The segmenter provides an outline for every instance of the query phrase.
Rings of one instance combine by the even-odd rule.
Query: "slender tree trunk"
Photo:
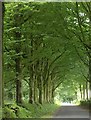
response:
[[[89,28],[90,26],[89,31],[89,37],[90,47],[91,45],[91,1],[89,4]],[[90,83],[88,84],[90,84],[89,89],[90,87],[90,92],[89,95],[91,100],[91,48],[90,50],[90,54],[89,58],[90,56],[89,63],[89,79]],[[89,110],[91,110],[91,105],[89,105]]]
[[[33,71],[34,67],[33,69],[34,65],[32,65],[34,64],[30,65],[30,73],[29,86],[29,103],[33,104],[34,100],[34,81],[33,77],[34,75]],[[32,34],[31,36],[31,47],[32,45],[31,54],[31,58],[33,55],[33,49],[34,45],[33,47],[34,42],[33,44]]]
[[[14,34],[14,38],[16,41],[15,46],[14,44],[16,55],[17,55],[15,59],[15,63],[16,75],[16,100],[17,104],[20,103],[22,103],[22,90],[21,89],[22,85],[21,70],[22,70],[21,65],[21,54],[20,56],[21,48],[21,40],[20,42],[21,38],[22,34],[21,36],[21,32],[20,28],[18,32],[17,29],[14,29],[13,34]],[[21,21],[21,17],[18,13],[16,14],[15,12],[14,16],[14,22],[12,27],[16,27],[17,28],[18,27],[19,29],[20,25],[19,21]],[[20,6],[19,4],[15,10],[16,13],[18,10],[19,12]]]
[[[29,103],[33,104],[34,100],[33,99],[33,89],[34,85],[33,82],[33,65],[31,65],[30,68],[30,73],[29,86]]]
[[[47,80],[46,87],[46,101],[48,104],[49,100],[49,85]]]
[[[15,31],[15,38],[17,42],[16,46],[15,44],[15,49],[16,53],[18,56],[15,58],[15,62],[16,76],[16,102],[18,103],[22,103],[22,89],[21,91],[22,84],[21,71],[21,56],[18,55],[20,53],[21,51],[21,44],[19,40],[21,39],[21,33]]]
[[[80,87],[79,85],[80,89],[80,91],[81,99],[81,101],[83,97],[82,92],[82,88],[80,83]]]
[[[52,100],[51,96],[52,98],[52,86],[51,75],[49,78],[49,83],[48,81],[49,87],[49,101],[51,104],[51,98]]]
[[[36,85],[35,91],[35,95],[34,93],[35,97],[34,99],[36,100],[34,101],[38,103],[39,101],[39,79],[40,81],[39,73],[40,69],[39,68],[39,59],[36,63],[35,68],[35,87]],[[36,47],[36,49],[37,49],[37,48]]]
[[[54,103],[54,83],[53,81],[54,75],[52,71],[51,78],[51,102]]]
[[[39,103],[42,104],[43,103],[43,99],[42,101],[43,97],[42,94],[43,96],[43,87],[42,80],[40,80],[40,81],[39,85],[40,83],[39,88]]]
[[[42,104],[43,102],[43,60],[44,59],[40,60],[40,74],[39,87],[39,103]]]
[[[16,102],[18,103],[22,103],[22,90],[21,89],[22,85],[21,72],[21,56],[17,54],[19,54],[21,51],[21,45],[20,41],[21,37],[21,33],[19,32],[15,32],[17,31],[14,32],[16,41],[17,41],[15,45],[15,50],[17,55],[18,55],[15,59],[15,63],[16,75]]]
[[[39,85],[40,83],[39,88],[39,103],[42,104],[43,102],[43,84],[41,79],[40,81]]]
[[[54,86],[52,89],[52,103],[54,103]]]
[[[2,46],[3,32],[3,4],[4,3],[0,2],[0,108],[1,106],[1,109],[4,104],[4,97],[3,99],[4,95],[4,81],[2,79]]]
[[[48,59],[45,58],[44,61],[44,70],[42,71],[44,71],[43,75],[43,79],[44,83],[43,81],[44,93],[44,102],[47,103],[48,99],[47,93],[48,95],[47,90],[48,90],[47,87],[48,89],[47,83],[48,85],[47,81],[48,83],[47,79],[47,75],[48,67]]]
[[[45,59],[42,58],[39,63],[40,75],[40,76],[39,80],[40,78],[39,83],[39,103],[42,104],[43,104],[43,80],[44,82],[43,78],[44,68],[44,64],[43,60]],[[41,45],[42,49],[44,46],[44,44],[42,42]]]
[[[38,99],[37,86],[37,78],[35,74],[34,77],[34,102],[37,103]]]
[[[19,58],[16,58],[15,63],[16,61],[16,103],[22,103],[22,97],[21,86],[22,88],[21,83],[22,85],[21,76],[21,62]]]
[[[88,82],[86,80],[86,98],[88,101]]]
[[[43,98],[45,104],[46,102],[46,86],[44,84],[43,89],[44,89],[43,92]]]
[[[89,98],[91,98],[91,57],[90,55],[89,62],[89,92],[90,90],[89,94]]]
[[[85,100],[85,85],[83,85],[83,100]]]

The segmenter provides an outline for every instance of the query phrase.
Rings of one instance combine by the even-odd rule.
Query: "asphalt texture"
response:
[[[81,108],[83,107],[72,105],[74,106],[61,106],[54,114],[52,120],[91,120],[91,116],[89,110],[85,109]]]

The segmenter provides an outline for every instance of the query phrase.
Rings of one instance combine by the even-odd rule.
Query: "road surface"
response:
[[[73,105],[63,105],[59,108],[58,112],[57,110],[56,112],[53,116],[52,120],[91,120],[91,116],[89,110],[84,109],[79,106]]]

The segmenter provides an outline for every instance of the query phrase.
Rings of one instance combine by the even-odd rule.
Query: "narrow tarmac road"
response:
[[[63,105],[65,106],[61,106],[58,111],[54,114],[52,120],[58,120],[56,119],[61,120],[91,120],[91,116],[89,112],[89,110],[84,109],[79,106],[73,105],[74,106],[69,106]]]

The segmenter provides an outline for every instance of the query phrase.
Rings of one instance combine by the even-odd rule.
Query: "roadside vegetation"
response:
[[[84,100],[80,101],[80,105],[86,107],[90,108],[91,106],[91,99],[89,100]]]
[[[23,103],[22,105],[18,105],[15,103],[11,104],[9,103],[4,105],[6,106],[3,108],[3,118],[46,118],[46,117],[50,118],[54,112],[58,109],[59,105],[55,104],[47,104],[49,103],[45,104],[41,105],[42,104],[35,104]]]

